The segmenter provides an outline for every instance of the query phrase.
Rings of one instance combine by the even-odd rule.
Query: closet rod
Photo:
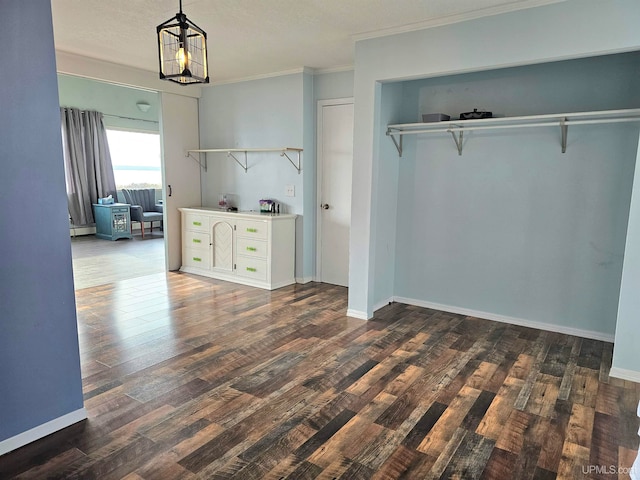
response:
[[[464,131],[502,129],[517,128],[540,127],[559,126],[563,123],[560,121],[554,121],[552,122],[529,123],[506,125],[476,126],[453,125],[449,127],[438,129],[423,129],[400,131],[402,130],[395,130],[390,126],[387,135],[405,135],[425,133],[442,133]],[[563,124],[567,126],[589,124],[619,123],[634,122],[640,121],[640,117],[631,117],[629,118],[605,119],[579,120],[568,120]]]

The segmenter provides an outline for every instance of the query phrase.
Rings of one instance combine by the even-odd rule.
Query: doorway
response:
[[[353,149],[353,127],[354,111],[353,98],[324,100],[318,102],[317,115],[317,178],[318,203],[317,238],[316,281],[344,286],[348,286],[349,274],[349,243],[351,216],[351,192]]]

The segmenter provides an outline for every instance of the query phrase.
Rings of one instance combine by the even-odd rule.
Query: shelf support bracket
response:
[[[231,151],[227,152],[227,156],[233,158],[244,170],[246,174],[248,169],[247,157],[247,153],[246,151],[242,152],[244,153],[244,165]]]
[[[388,129],[387,134],[392,140],[398,152],[400,158],[401,156],[402,158],[403,142],[403,137],[402,135],[398,135],[399,139],[399,141],[397,141],[393,134],[394,133],[389,130]]]
[[[450,134],[451,133],[457,148],[459,156],[463,155],[462,154],[463,146],[463,133],[464,133],[461,129],[457,137],[455,132],[450,130]]]
[[[561,135],[561,139],[562,153],[566,153],[567,142],[568,126],[566,123],[568,119],[564,118],[560,120]]]
[[[297,164],[291,159],[285,150],[283,150],[280,155],[281,156],[285,156],[298,172],[299,175],[301,172],[301,162],[300,151],[297,151]]]
[[[206,173],[207,171],[207,161],[206,152],[205,155],[204,163],[199,159],[201,158],[196,158],[196,157],[192,155],[190,151],[187,151],[186,155],[184,156],[192,158],[195,161],[202,167]]]

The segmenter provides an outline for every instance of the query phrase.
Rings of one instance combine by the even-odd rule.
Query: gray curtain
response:
[[[94,111],[83,111],[73,108],[61,107],[61,123],[69,214],[74,225],[86,225],[94,223],[92,204],[97,203],[97,199],[111,195],[116,199],[116,188],[112,165],[102,113]]]

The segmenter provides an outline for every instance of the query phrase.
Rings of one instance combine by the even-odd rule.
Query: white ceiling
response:
[[[207,32],[211,83],[218,83],[298,69],[304,66],[320,70],[338,69],[353,65],[354,38],[393,33],[449,23],[557,2],[562,0],[183,0],[183,11],[189,19]],[[57,50],[157,72],[158,57],[155,26],[176,15],[180,0],[52,0],[55,45]]]

